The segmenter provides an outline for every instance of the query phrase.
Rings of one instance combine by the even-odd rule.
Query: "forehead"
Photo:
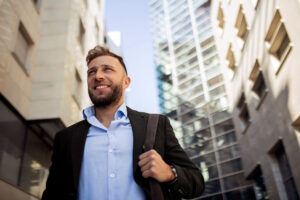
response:
[[[95,58],[89,63],[88,68],[101,66],[106,65],[108,65],[116,67],[121,67],[122,69],[122,66],[118,59],[114,57],[107,55],[103,56],[99,56]]]

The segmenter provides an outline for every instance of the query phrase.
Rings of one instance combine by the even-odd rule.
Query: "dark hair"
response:
[[[111,56],[117,58],[121,64],[124,68],[127,75],[127,70],[124,62],[122,57],[115,54],[111,52],[108,48],[100,46],[101,45],[98,45],[96,46],[92,49],[88,51],[88,54],[86,58],[87,65],[89,65],[90,62],[95,58],[101,56]]]

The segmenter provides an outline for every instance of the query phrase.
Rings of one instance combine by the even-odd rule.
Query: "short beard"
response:
[[[90,90],[88,91],[89,95],[90,98],[92,102],[96,108],[104,108],[110,106],[116,105],[118,103],[122,96],[122,86],[121,84],[119,85],[111,86],[112,88],[112,92],[107,95],[109,96],[105,97],[97,98],[98,97],[94,96]]]

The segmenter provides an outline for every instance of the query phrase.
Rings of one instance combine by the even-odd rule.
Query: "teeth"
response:
[[[96,89],[101,88],[105,88],[109,86],[97,86]]]

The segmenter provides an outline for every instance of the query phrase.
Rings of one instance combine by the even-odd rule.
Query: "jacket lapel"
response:
[[[146,116],[127,107],[128,115],[132,128],[134,141],[133,142],[133,170],[134,174],[137,168],[138,158],[141,153],[142,153],[143,149],[142,147],[144,143],[146,130]]]
[[[86,139],[90,125],[86,120],[84,120],[78,124],[78,127],[76,127],[76,131],[74,131],[71,135],[72,139],[71,150],[72,166],[73,170],[73,174],[75,191],[77,191],[78,184],[79,180],[80,172],[83,156],[84,148],[86,140]]]

